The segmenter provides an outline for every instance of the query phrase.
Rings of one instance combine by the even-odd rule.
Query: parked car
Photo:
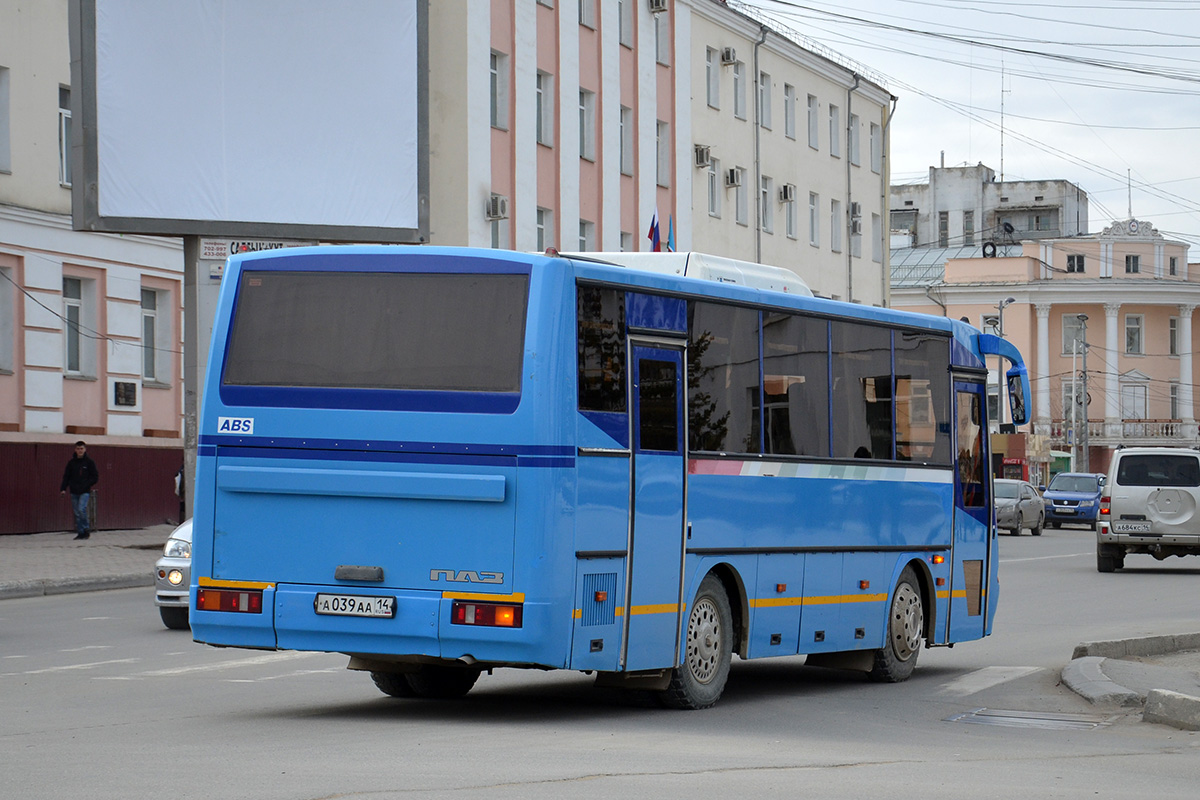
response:
[[[172,532],[165,545],[163,556],[158,559],[155,566],[155,602],[158,607],[163,624],[170,629],[189,629],[189,595],[192,535],[192,520],[185,521]]]
[[[1188,448],[1146,447],[1119,449],[1114,454],[1100,509],[1100,521],[1097,533],[1097,569],[1101,572],[1111,572],[1124,567],[1125,556],[1131,553],[1148,554],[1159,560],[1169,557],[1200,553],[1200,452]]]
[[[996,523],[998,528],[1007,530],[1011,535],[1019,535],[1022,528],[1029,528],[1033,536],[1040,536],[1044,527],[1045,511],[1043,501],[1033,485],[1025,481],[1009,479],[995,479],[994,484]]]
[[[1059,528],[1064,522],[1088,524],[1092,530],[1096,529],[1101,489],[1106,479],[1105,475],[1097,473],[1060,473],[1055,475],[1043,493],[1045,512],[1045,520],[1055,528]]]

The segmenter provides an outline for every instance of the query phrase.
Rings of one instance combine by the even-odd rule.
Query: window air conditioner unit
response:
[[[788,183],[783,185],[780,189],[779,194],[779,198],[780,202],[785,203],[794,202],[796,195],[796,185]]]
[[[726,47],[721,50],[721,63],[724,65],[731,65],[737,63],[737,57],[735,48],[731,47]]]
[[[668,11],[667,10],[667,0],[648,0],[649,9],[651,13],[656,14]]]
[[[857,218],[861,216],[861,203],[852,201],[850,204],[850,214],[852,218]]]
[[[488,220],[499,220],[508,218],[507,197],[500,195],[491,195],[486,202],[485,215]]]
[[[725,185],[728,187],[739,187],[742,183],[741,171],[736,168],[731,168],[726,171],[725,180]]]
[[[852,218],[851,223],[851,235],[857,236],[862,234],[862,226],[861,219],[857,218]]]
[[[711,166],[712,161],[711,156],[711,149],[709,146],[696,144],[694,148],[695,167],[702,168]]]

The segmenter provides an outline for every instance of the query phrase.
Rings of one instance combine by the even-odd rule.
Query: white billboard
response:
[[[258,236],[357,241],[419,242],[428,240],[427,199],[428,190],[426,0],[147,0],[73,0],[71,26],[75,171],[74,220],[77,229],[176,235]]]

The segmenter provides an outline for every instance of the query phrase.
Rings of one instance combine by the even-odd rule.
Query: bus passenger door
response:
[[[633,489],[624,617],[622,664],[626,671],[673,667],[678,661],[681,580],[684,546],[684,390],[682,349],[664,345],[646,346],[636,344],[632,347],[631,404]]]
[[[992,560],[995,556],[989,497],[992,488],[988,473],[987,427],[984,412],[986,400],[984,383],[955,380],[954,386],[955,408],[955,503],[953,528],[952,565],[947,635],[950,642],[980,638],[987,632],[988,604],[996,600],[987,596]]]

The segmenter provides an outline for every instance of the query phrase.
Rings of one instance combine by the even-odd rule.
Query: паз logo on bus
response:
[[[496,584],[502,584],[504,579],[503,573],[482,571],[482,572],[459,570],[430,570],[430,580],[434,582],[444,579],[449,582]]]

